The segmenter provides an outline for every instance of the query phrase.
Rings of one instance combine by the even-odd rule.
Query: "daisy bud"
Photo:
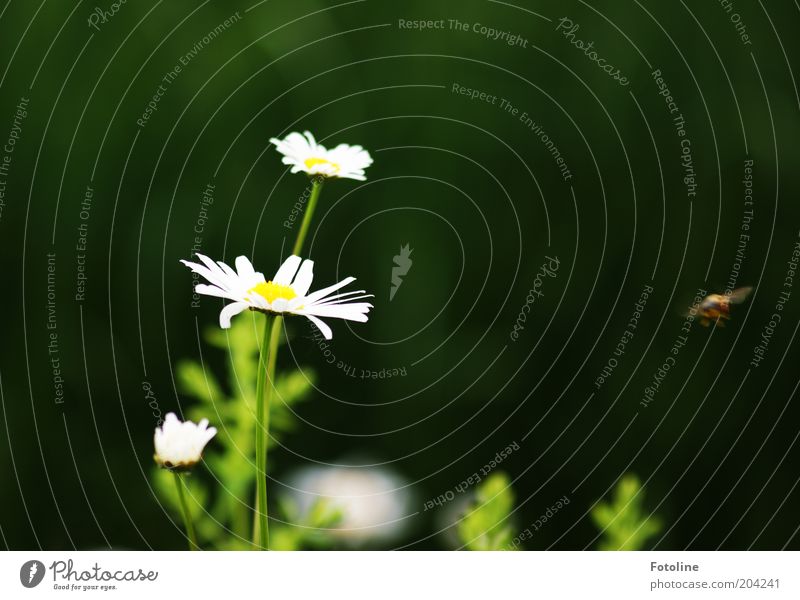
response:
[[[190,421],[180,422],[174,413],[168,413],[162,427],[155,429],[154,441],[155,451],[154,459],[161,467],[172,470],[188,470],[201,460],[204,447],[217,432],[216,428],[208,426],[208,419],[202,419],[198,425]]]

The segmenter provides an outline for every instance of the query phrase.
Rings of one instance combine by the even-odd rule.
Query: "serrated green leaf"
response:
[[[598,545],[598,549],[616,551],[639,550],[645,547],[648,540],[659,533],[662,528],[661,520],[651,515],[646,515],[643,506],[644,494],[643,489],[636,475],[628,474],[619,481],[613,493],[613,499],[611,503],[599,503],[592,509],[591,514],[593,520],[603,533],[603,538]]]
[[[510,479],[505,473],[497,472],[483,481],[477,488],[474,501],[467,510],[458,527],[459,538],[467,550],[501,550],[508,549],[513,536],[513,529],[509,523],[510,514],[514,505],[514,493],[510,483]]]
[[[213,374],[208,366],[192,360],[181,360],[176,367],[176,374],[181,392],[197,401],[185,411],[187,417],[195,421],[207,417],[219,431],[207,448],[204,456],[206,465],[213,475],[213,484],[200,477],[188,477],[187,481],[191,493],[201,501],[192,511],[201,546],[222,549],[251,549],[249,539],[252,526],[252,509],[255,484],[254,454],[255,438],[254,428],[255,386],[259,355],[259,345],[264,323],[263,314],[248,311],[233,320],[229,331],[210,326],[203,335],[212,347],[226,352],[227,380],[223,383]],[[292,407],[310,397],[315,378],[312,370],[286,370],[277,378],[275,392],[270,408],[270,446],[274,446],[281,437],[296,427],[296,419]],[[320,533],[298,534],[295,526],[282,533],[279,525],[271,535],[288,547],[323,546],[331,542]],[[159,469],[152,476],[158,494],[176,517],[180,516],[177,496],[171,474]],[[314,517],[320,522],[313,527],[324,527],[323,523],[334,523],[337,517],[323,511]]]

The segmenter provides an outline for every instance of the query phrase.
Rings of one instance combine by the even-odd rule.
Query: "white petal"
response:
[[[266,310],[270,308],[270,304],[264,297],[257,293],[254,292],[247,295],[244,299],[248,304],[257,308]]]
[[[306,314],[305,316],[314,323],[323,335],[326,340],[332,339],[332,330],[322,321],[316,317],[312,315]]]
[[[304,260],[291,285],[297,296],[305,296],[309,289],[313,280],[313,266],[314,264],[312,260]]]
[[[211,283],[223,289],[230,289],[230,280],[226,277],[220,277],[218,273],[214,273],[205,266],[185,260],[181,260],[182,263]]]
[[[332,295],[311,304],[315,306],[320,305],[326,305],[339,304],[367,298],[375,297],[373,294],[366,294],[364,290],[356,291],[333,295]]]
[[[289,301],[284,298],[277,298],[270,304],[270,310],[277,312],[286,312],[289,308]]]
[[[348,277],[338,283],[314,292],[306,297],[306,302],[310,304],[315,302],[323,298],[333,292],[347,285],[355,280],[355,277]]]
[[[292,132],[285,137],[285,142],[292,147],[295,151],[304,152],[313,149],[313,145],[310,144],[307,137],[297,132]],[[313,136],[310,137],[313,141]]]
[[[369,319],[366,314],[373,305],[366,303],[353,303],[353,304],[331,305],[333,306],[323,305],[313,305],[296,312],[305,316],[314,315],[322,317],[342,318],[343,319],[365,322]]]
[[[234,300],[240,300],[240,298],[234,294],[213,285],[197,284],[194,291],[198,294],[211,296]]]
[[[227,329],[231,327],[231,318],[240,313],[249,307],[249,304],[245,302],[234,302],[225,306],[220,313],[220,328]]]
[[[222,261],[217,261],[217,263],[222,270],[232,279],[237,279],[238,275],[236,271]]]
[[[362,174],[350,173],[343,173],[338,175],[341,178],[347,178],[360,181],[366,181],[366,177]]]
[[[228,273],[224,270],[216,263],[208,257],[202,254],[198,253],[196,255],[211,272],[222,280],[226,282],[229,277]]]
[[[289,286],[298,270],[302,260],[299,256],[292,255],[285,260],[272,280],[275,284]]]
[[[251,263],[247,257],[243,256],[240,256],[235,259],[235,263],[238,273],[239,277],[247,279],[252,278],[255,273],[254,269]]]
[[[274,137],[269,141],[275,145],[277,151],[283,154],[288,158],[294,159],[295,161],[300,160],[310,155],[314,147],[309,145],[309,141],[302,135],[296,132],[291,132],[282,141]]]
[[[204,446],[216,435],[217,431],[216,427],[211,427],[205,430],[205,434],[202,439],[203,445]]]

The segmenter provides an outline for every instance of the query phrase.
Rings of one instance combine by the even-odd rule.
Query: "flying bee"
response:
[[[751,286],[735,289],[729,294],[710,294],[701,301],[697,308],[697,313],[700,317],[700,323],[704,326],[709,326],[711,322],[715,322],[716,326],[724,327],[724,320],[730,320],[730,304],[742,304],[753,290]]]

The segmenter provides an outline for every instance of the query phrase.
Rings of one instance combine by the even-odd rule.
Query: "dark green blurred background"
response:
[[[304,422],[272,454],[273,490],[297,466],[358,455],[385,462],[409,481],[415,497],[405,536],[393,546],[448,548],[437,511],[422,511],[424,502],[459,483],[514,440],[521,446],[504,464],[517,492],[516,526],[523,530],[564,494],[571,504],[526,544],[527,549],[595,547],[597,531],[586,514],[624,472],[635,472],[646,485],[648,506],[666,525],[652,545],[660,549],[798,549],[797,342],[799,290],[792,293],[759,367],[748,366],[775,309],[798,233],[798,37],[800,11],[794,2],[736,0],[731,13],[719,2],[490,2],[249,0],[129,2],[96,31],[86,22],[97,7],[108,11],[111,3],[4,0],[0,14],[0,142],[7,143],[21,99],[29,102],[12,155],[0,221],[3,331],[0,352],[3,436],[0,446],[0,528],[7,549],[181,548],[184,540],[149,488],[154,418],[142,385],[149,382],[164,413],[187,403],[172,380],[176,361],[202,356],[208,368],[222,373],[226,357],[198,340],[198,331],[215,323],[221,304],[210,298],[191,308],[191,274],[177,261],[190,255],[203,192],[209,182],[217,187],[202,235],[203,253],[229,261],[244,253],[269,275],[295,236],[282,225],[307,182],[301,175],[289,175],[268,139],[309,128],[323,144],[360,143],[374,155],[367,182],[335,181],[327,185],[308,240],[319,286],[352,274],[377,297],[367,325],[333,323],[335,355],[360,369],[406,368],[407,376],[373,381],[348,377],[324,361],[304,320],[288,322],[292,351],[281,354],[279,367],[313,366],[321,392],[297,408]],[[685,310],[698,289],[721,292],[739,264],[738,284],[757,287],[726,328],[695,327],[649,407],[638,404],[680,333]],[[697,186],[696,197],[687,198],[679,137],[651,73],[659,68],[685,120]],[[242,17],[197,52],[167,89],[145,127],[136,124],[166,73],[204,37],[236,12]],[[48,328],[48,253],[55,253],[55,313],[65,401],[55,403]],[[613,353],[645,284],[655,289],[620,363],[599,390],[592,384]],[[559,257],[558,277],[547,279],[517,342],[508,336],[546,255]],[[622,87],[556,30],[562,16],[580,25],[574,38],[588,41],[631,81]],[[753,218],[746,247],[737,263],[744,203],[744,163],[753,159]],[[405,243],[413,247],[413,268],[389,303],[392,258]],[[544,142],[519,119],[524,111],[552,138],[573,176],[566,182]],[[471,29],[477,23],[523,36],[526,48],[488,39]],[[76,299],[81,225],[86,224],[86,297]],[[444,30],[401,29],[399,20],[444,19]],[[495,105],[452,92],[454,83],[499,97]],[[743,42],[730,15],[738,14],[751,43]],[[87,185],[94,189],[90,211],[81,215]],[[449,18],[470,24],[468,32],[449,29]],[[499,107],[501,97],[520,110],[516,116]]]

